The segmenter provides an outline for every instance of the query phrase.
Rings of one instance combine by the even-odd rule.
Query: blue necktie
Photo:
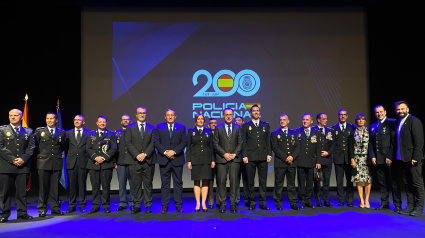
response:
[[[170,125],[169,130],[169,134],[171,140],[172,134],[172,125]]]
[[[144,124],[140,124],[140,129],[141,137],[143,140],[144,128]]]
[[[19,134],[19,127],[15,127],[16,133],[18,136]]]
[[[52,137],[54,135],[53,130],[53,129],[50,130]]]

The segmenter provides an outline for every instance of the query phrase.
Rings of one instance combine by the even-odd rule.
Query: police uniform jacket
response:
[[[113,161],[113,157],[117,150],[117,145],[116,141],[115,132],[107,129],[105,129],[103,134],[100,138],[98,130],[91,131],[91,136],[87,139],[87,150],[89,154],[90,158],[87,164],[87,169],[99,170],[112,168],[115,166]],[[96,163],[95,159],[100,156],[106,160],[99,165],[94,164]]]
[[[35,144],[33,130],[30,128],[20,126],[19,135],[17,135],[15,131],[11,125],[9,125],[0,127],[0,147],[2,151],[0,155],[0,173],[10,173],[15,174],[30,173],[30,158],[35,148]],[[20,157],[25,163],[21,166],[17,166],[13,164],[14,160]]]
[[[335,148],[333,156],[333,162],[336,164],[350,164],[351,158],[349,158],[348,149],[348,138],[351,133],[355,130],[355,125],[348,123],[346,123],[346,127],[344,132],[342,132],[339,123],[329,127],[335,131],[335,137],[334,141],[335,145]]]
[[[242,158],[248,158],[248,161],[267,161],[267,157],[272,155],[271,143],[270,138],[270,125],[266,122],[260,120],[257,128],[252,120],[247,122],[242,125],[242,136],[243,140],[242,153]]]
[[[369,147],[369,158],[376,158],[378,164],[386,164],[386,158],[391,158],[390,153],[393,153],[393,151],[390,151],[391,145],[394,141],[397,131],[397,121],[394,119],[387,118],[383,123],[377,122],[371,125],[369,129],[370,133],[370,141],[372,146]]]
[[[122,129],[115,131],[115,134],[117,143],[118,153],[114,154],[114,158],[118,158],[116,160],[117,165],[125,165],[136,164],[136,162],[129,153],[125,138],[126,138],[126,133],[128,128],[124,129]]]
[[[34,134],[35,144],[38,149],[37,160],[37,169],[42,170],[61,170],[63,167],[63,153],[65,149],[66,135],[65,131],[56,127],[55,130],[54,135],[51,134],[47,127],[40,127],[36,129]]]
[[[279,128],[271,133],[271,145],[272,149],[275,154],[274,163],[275,168],[286,167],[296,167],[296,159],[298,155],[299,151],[299,142],[298,138],[297,131],[287,129],[289,130],[286,136],[283,132],[281,128]],[[291,165],[285,162],[288,156],[293,156],[293,161]]]
[[[321,157],[321,164],[324,165],[332,165],[332,154],[334,153],[335,147],[335,132],[332,128],[324,127],[323,133],[321,133],[320,129],[317,125],[313,128],[318,131],[320,136],[319,137],[318,144],[320,152],[324,151],[328,152],[328,156],[324,157]]]
[[[188,129],[187,140],[186,161],[192,163],[192,165],[205,164],[210,164],[214,161],[215,153],[214,155],[213,143],[214,135],[211,129],[203,127],[201,135],[198,130],[197,127]]]
[[[300,145],[300,149],[296,161],[298,167],[312,168],[316,167],[316,164],[321,164],[321,153],[320,148],[318,143],[320,135],[320,132],[311,127],[309,139],[306,135],[303,127],[297,129],[298,136],[298,140]]]

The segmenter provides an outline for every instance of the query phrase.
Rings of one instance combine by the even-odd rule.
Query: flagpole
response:
[[[25,103],[24,109],[22,117],[22,126],[25,127],[29,127],[28,112],[28,107],[27,103],[28,99],[28,94],[26,94],[24,99]],[[31,171],[29,174],[28,183],[27,181],[26,191],[29,191],[31,187]]]

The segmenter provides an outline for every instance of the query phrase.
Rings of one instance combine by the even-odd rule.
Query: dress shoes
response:
[[[260,205],[259,208],[263,210],[270,210],[270,208],[265,205]]]
[[[305,207],[304,204],[300,204],[299,208],[302,209],[306,208]]]
[[[96,213],[100,211],[100,209],[93,209],[87,212],[89,213],[87,214],[91,214]]]
[[[25,215],[18,216],[17,219],[28,220],[33,219],[33,217],[28,215],[29,214],[23,214]]]
[[[338,205],[339,206],[344,206],[344,203],[343,202],[339,202]]]
[[[296,205],[292,205],[289,207],[293,210],[300,210],[300,208]]]
[[[416,207],[415,207],[412,213],[410,213],[410,216],[422,216],[423,214],[423,210],[421,210]]]
[[[316,206],[317,207],[323,207],[321,203],[317,203]]]
[[[280,206],[278,206],[277,205],[276,210],[281,211],[284,209]]]
[[[119,206],[116,210],[117,211],[121,211],[126,210],[126,207]]]
[[[305,207],[312,208],[312,209],[316,208],[313,204],[309,203],[311,204],[305,204]]]
[[[51,212],[52,215],[64,215],[65,213],[61,211],[54,211],[56,212]]]
[[[404,211],[403,209],[400,213],[400,214],[409,215],[414,211],[414,207],[410,206],[407,206]]]
[[[374,209],[376,210],[383,210],[390,209],[389,205],[381,205],[378,207]]]
[[[237,211],[236,206],[231,206],[230,211],[232,213],[236,213]]]
[[[46,217],[47,215],[45,211],[39,213],[39,217]]]
[[[401,207],[395,207],[395,208],[394,212],[399,213],[402,211]]]
[[[327,207],[333,208],[332,207],[332,205],[328,202],[324,202],[324,206]]]
[[[135,209],[134,206],[130,206],[130,211],[133,211]]]
[[[248,210],[253,211],[251,210],[255,210],[255,206],[249,206]]]
[[[104,213],[111,213],[111,210],[109,209],[104,209]]]
[[[349,207],[353,207],[353,203],[347,202],[347,206]]]
[[[65,212],[68,213],[72,213],[76,212],[76,208],[70,208]]]
[[[182,207],[180,206],[178,207],[176,207],[176,211],[179,213],[183,213],[184,211]]]
[[[162,206],[161,212],[159,213],[164,214],[168,213],[168,207]]]
[[[85,208],[83,207],[84,208],[80,208],[80,212],[84,213],[87,212]]]
[[[220,213],[225,213],[226,212],[226,208],[224,207],[220,207],[219,210]]]
[[[145,213],[148,214],[152,213],[152,208],[150,207],[146,207],[146,209]]]
[[[214,206],[213,205],[209,205],[208,208],[210,209],[214,209]]]
[[[136,214],[141,212],[141,208],[134,208],[131,212],[131,214]]]
[[[0,218],[0,223],[6,223],[8,220],[9,219],[5,217],[1,217],[3,218]]]

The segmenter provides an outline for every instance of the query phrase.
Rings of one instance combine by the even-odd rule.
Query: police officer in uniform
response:
[[[32,129],[21,126],[22,116],[22,112],[17,109],[12,109],[9,113],[9,118],[10,124],[5,126],[0,127],[0,147],[2,152],[0,154],[0,192],[1,204],[3,204],[2,212],[0,218],[0,223],[7,222],[11,212],[11,199],[13,187],[16,187],[16,194],[15,198],[17,205],[17,218],[26,220],[34,218],[27,214],[27,210],[26,187],[28,175],[30,172],[30,158],[33,153],[35,146],[34,138]]]
[[[319,113],[316,117],[317,125],[313,128],[320,132],[319,137],[318,144],[321,154],[321,168],[323,176],[323,187],[321,187],[321,180],[314,180],[314,191],[316,202],[316,207],[322,207],[321,200],[323,191],[323,202],[325,207],[332,207],[329,201],[329,196],[330,180],[332,169],[332,155],[334,151],[335,146],[334,141],[335,135],[334,130],[326,127],[327,123],[327,115],[324,113]]]
[[[379,207],[375,208],[375,210],[379,210],[390,209],[389,202],[389,192],[392,191],[393,202],[395,206],[395,212],[400,212],[402,203],[400,190],[398,189],[397,182],[397,175],[396,166],[392,164],[390,158],[391,158],[390,153],[394,153],[394,151],[390,151],[391,144],[394,143],[394,137],[397,132],[397,126],[398,122],[394,119],[388,118],[386,116],[386,111],[384,107],[379,105],[374,108],[375,117],[379,120],[370,126],[370,141],[372,145],[369,149],[369,156],[376,170],[379,184],[380,185],[381,203]]]
[[[117,146],[115,134],[113,131],[106,129],[107,119],[105,116],[101,115],[97,119],[96,125],[99,126],[97,130],[92,131],[92,135],[88,139],[87,144],[87,148],[90,158],[87,165],[87,169],[89,169],[90,178],[92,186],[93,201],[92,208],[88,213],[95,213],[100,211],[100,205],[101,201],[100,192],[100,186],[102,186],[102,206],[105,213],[111,213],[110,208],[110,186],[114,166],[113,159],[112,159],[117,150]]]
[[[267,180],[268,164],[271,160],[271,156],[270,127],[268,123],[260,120],[260,107],[255,103],[250,109],[252,120],[243,124],[242,128],[243,148],[242,146],[243,156],[243,161],[246,165],[246,170],[248,179],[249,199],[249,210],[254,210],[256,206],[254,180],[256,171],[258,170],[259,188],[260,191],[259,204],[260,209],[265,210],[271,210],[266,204],[266,196]]]
[[[134,201],[133,182],[130,175],[129,165],[135,163],[128,151],[125,139],[127,127],[131,122],[130,116],[124,114],[121,118],[122,129],[116,131],[116,136],[118,151],[118,158],[116,162],[116,167],[119,185],[119,196],[120,200],[119,203],[119,207],[115,210],[117,211],[127,210],[127,205],[129,202],[130,210],[133,211],[134,209]],[[127,181],[129,182],[130,188],[130,199],[127,203]]]
[[[38,149],[37,160],[37,165],[39,180],[39,197],[37,209],[40,217],[45,217],[48,210],[47,202],[49,199],[51,210],[53,215],[65,215],[61,210],[60,212],[59,193],[59,180],[61,175],[61,171],[63,167],[63,154],[65,147],[66,136],[65,131],[56,127],[57,119],[57,115],[52,112],[48,112],[46,116],[46,122],[47,126],[37,128],[34,134],[35,142]]]
[[[282,193],[285,177],[286,175],[287,183],[288,198],[290,203],[290,208],[294,210],[299,210],[297,203],[297,195],[295,186],[296,172],[296,165],[295,158],[297,158],[299,151],[299,142],[297,132],[288,128],[289,120],[288,116],[284,114],[279,117],[280,128],[271,133],[271,143],[272,149],[275,154],[274,162],[275,180],[275,184],[273,194],[274,202],[277,210],[283,210],[282,205]]]
[[[334,141],[335,145],[335,148],[333,156],[333,160],[335,167],[336,178],[337,186],[337,192],[339,200],[338,206],[344,206],[344,199],[349,207],[353,207],[354,192],[353,188],[353,184],[351,180],[353,168],[351,166],[351,158],[349,158],[348,149],[348,138],[350,134],[355,130],[355,125],[346,122],[348,115],[347,111],[344,109],[339,109],[338,115],[339,123],[330,127],[335,131],[335,137]],[[344,173],[345,173],[347,187],[344,193],[344,188],[343,183]]]
[[[300,208],[304,208],[304,206],[311,208],[316,208],[311,202],[311,198],[313,194],[313,175],[315,167],[319,169],[321,168],[321,157],[320,148],[318,145],[318,140],[320,136],[320,132],[309,126],[312,124],[312,117],[310,114],[306,114],[303,116],[302,123],[303,126],[297,129],[298,138],[300,145],[300,150],[298,155],[296,159],[298,176],[298,191],[300,203]]]

